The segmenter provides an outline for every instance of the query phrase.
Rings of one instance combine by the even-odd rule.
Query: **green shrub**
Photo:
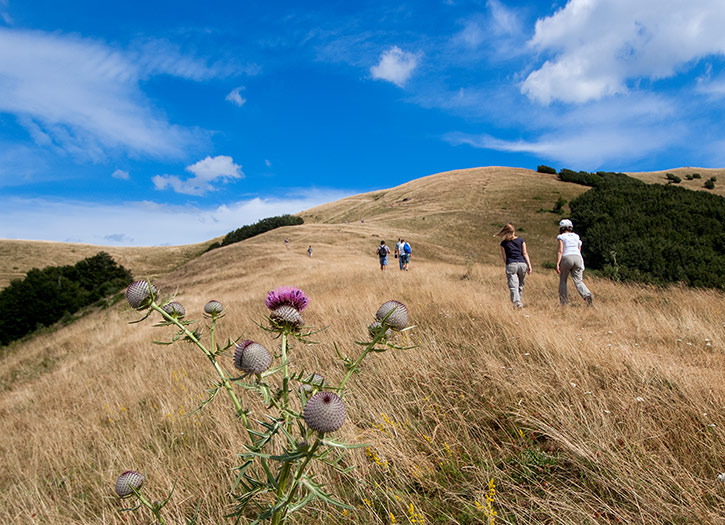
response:
[[[666,174],[666,178],[670,183],[674,183],[676,184],[681,182],[681,178],[678,176],[672,173],[668,173]]]
[[[700,179],[701,177],[702,176],[698,173],[693,173],[692,176],[694,179]]]
[[[304,220],[300,217],[287,214],[284,215],[271,217],[263,219],[251,225],[244,226],[227,234],[220,244],[216,242],[210,245],[206,251],[238,242],[280,227],[286,226],[303,224]]]
[[[553,207],[551,211],[554,213],[558,214],[562,214],[564,212],[563,207],[568,201],[561,196],[559,196]]]
[[[725,199],[717,195],[693,191],[673,185],[650,185],[637,183],[614,177],[594,187],[570,202],[571,216],[583,242],[583,255],[588,267],[612,276],[616,273],[620,279],[662,284],[673,282],[683,282],[691,286],[725,289]],[[616,252],[616,261],[611,255]]]
[[[713,180],[712,179],[707,179],[709,180],[705,181],[704,186],[706,189],[714,189],[715,185]]]
[[[537,172],[542,173],[552,174],[556,174],[557,173],[555,169],[549,166],[544,165],[541,165],[537,166]]]

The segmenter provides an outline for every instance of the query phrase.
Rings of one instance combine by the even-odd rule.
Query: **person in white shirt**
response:
[[[404,245],[403,240],[399,238],[397,244],[396,242],[395,251],[395,257],[398,258],[399,262],[399,266],[401,271],[404,269],[404,265],[402,256],[403,254],[403,249]]]
[[[578,293],[586,302],[587,306],[591,306],[593,299],[592,293],[583,282],[584,263],[581,254],[581,249],[582,243],[578,235],[573,232],[573,223],[568,219],[564,219],[559,222],[558,251],[556,270],[560,277],[559,286],[559,297],[561,305],[568,305],[568,299],[567,278],[571,275]]]

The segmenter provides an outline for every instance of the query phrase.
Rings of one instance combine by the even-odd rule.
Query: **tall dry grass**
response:
[[[295,519],[297,523],[486,523],[485,500],[491,478],[497,487],[492,506],[498,523],[724,523],[725,487],[716,477],[725,467],[725,301],[720,293],[680,288],[660,289],[590,280],[596,307],[558,307],[556,274],[538,269],[526,282],[524,311],[512,311],[500,266],[449,264],[413,257],[410,272],[379,272],[370,238],[341,243],[345,230],[293,229],[298,236],[312,235],[317,242],[313,259],[305,255],[308,240],[290,235],[292,247],[285,251],[282,231],[208,253],[157,282],[164,293],[177,292],[190,317],[197,317],[208,299],[222,300],[228,312],[220,326],[220,336],[252,338],[272,348],[275,344],[254,323],[264,316],[264,294],[279,285],[294,284],[312,297],[305,319],[309,325],[329,327],[313,346],[295,344],[291,354],[295,370],[318,371],[333,385],[345,374],[332,346],[352,355],[378,305],[392,297],[408,304],[415,327],[404,343],[416,343],[416,349],[372,355],[349,386],[348,419],[335,438],[370,446],[347,455],[346,463],[358,467],[347,477],[320,471],[337,496],[358,509],[351,513],[317,505]],[[221,395],[203,412],[190,416],[214,376],[191,345],[155,346],[150,341],[163,338],[165,328],[127,324],[138,316],[119,305],[14,347],[0,364],[0,452],[4,465],[0,475],[0,524],[96,524],[149,523],[149,516],[119,514],[112,483],[124,469],[145,471],[150,498],[160,498],[176,482],[168,521],[180,524],[199,504],[201,524],[227,523],[236,456],[247,438]]]

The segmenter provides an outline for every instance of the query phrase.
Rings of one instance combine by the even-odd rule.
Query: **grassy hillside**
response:
[[[175,291],[193,319],[209,299],[222,300],[227,311],[218,337],[250,337],[274,349],[275,341],[254,324],[265,314],[264,293],[285,283],[304,289],[312,300],[305,317],[309,325],[330,327],[316,337],[320,344],[293,348],[294,369],[320,372],[333,385],[345,374],[332,344],[351,354],[353,341],[364,338],[367,324],[381,302],[397,298],[408,305],[415,328],[407,338],[416,348],[376,355],[366,361],[350,388],[347,423],[334,436],[343,441],[371,445],[347,456],[357,468],[350,475],[332,477],[332,492],[358,510],[346,513],[319,506],[300,516],[295,523],[385,524],[390,523],[486,523],[482,505],[491,479],[495,480],[497,523],[690,523],[719,524],[725,515],[725,484],[716,479],[725,468],[725,299],[721,293],[675,287],[660,289],[586,278],[596,298],[595,308],[557,306],[557,274],[540,266],[552,252],[555,216],[534,210],[552,206],[558,191],[567,199],[586,188],[561,184],[526,170],[489,168],[434,175],[387,191],[362,195],[306,211],[304,226],[281,229],[207,253],[154,280],[167,295]],[[164,348],[150,343],[168,333],[150,322],[128,325],[139,316],[118,305],[13,347],[0,363],[0,450],[4,467],[0,482],[0,524],[150,524],[149,516],[119,514],[112,483],[124,469],[144,471],[150,498],[160,498],[176,482],[168,521],[181,524],[200,502],[200,524],[224,524],[237,457],[246,438],[225,399],[218,398],[204,411],[189,417],[213,379],[204,358],[186,343]],[[524,226],[535,268],[526,285],[524,311],[512,311],[493,233],[507,219]],[[379,272],[374,249],[380,238],[392,241],[399,235],[410,238],[415,250],[410,272]],[[540,186],[541,200],[535,194],[512,190]]]
[[[84,244],[0,239],[0,289],[8,285],[12,279],[22,279],[31,268],[44,268],[48,266],[72,265],[85,258],[91,257],[102,251],[109,253],[117,262],[131,271],[134,276],[144,275],[155,276],[164,274],[181,265],[202,252],[210,242],[178,246],[150,247],[106,247]]]
[[[526,169],[495,167],[488,167],[447,172],[424,177],[391,189],[357,195],[305,211],[301,214],[306,222],[343,225],[370,238],[366,243],[372,252],[381,238],[392,244],[401,236],[410,241],[416,253],[447,261],[463,261],[466,257],[479,262],[496,263],[501,259],[498,244],[501,240],[492,236],[506,223],[512,221],[527,242],[532,259],[540,264],[544,261],[556,261],[556,227],[560,216],[543,210],[551,210],[559,197],[570,200],[589,189],[579,185],[559,182],[556,175],[538,173]]]
[[[725,169],[714,169],[685,167],[668,170],[649,172],[629,173],[629,175],[648,183],[663,184],[668,184],[666,173],[672,173],[681,177],[682,181],[678,185],[688,189],[709,192],[725,197]],[[703,187],[704,181],[715,175],[718,179],[713,190],[708,190]],[[702,178],[700,179],[686,180],[685,175],[699,173]]]

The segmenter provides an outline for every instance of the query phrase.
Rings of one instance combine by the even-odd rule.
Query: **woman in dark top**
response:
[[[502,257],[505,265],[508,286],[510,291],[510,299],[516,308],[523,308],[522,295],[526,274],[532,273],[532,268],[524,239],[517,237],[513,224],[508,223],[495,235],[503,238],[500,244]]]

